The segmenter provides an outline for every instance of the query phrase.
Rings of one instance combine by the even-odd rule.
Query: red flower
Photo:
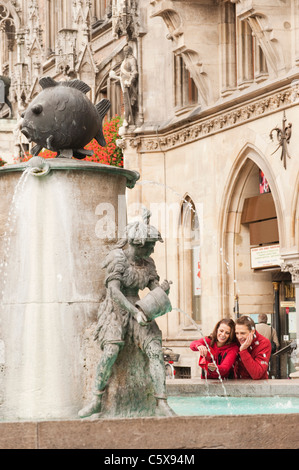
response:
[[[95,153],[90,157],[86,157],[86,160],[99,162],[105,164],[122,167],[123,165],[123,158],[122,151],[116,144],[116,140],[120,138],[118,131],[121,124],[121,118],[116,115],[111,120],[106,122],[103,127],[103,132],[106,142],[106,147],[100,147],[96,140],[94,138],[87,146],[86,144],[85,149],[91,150]]]

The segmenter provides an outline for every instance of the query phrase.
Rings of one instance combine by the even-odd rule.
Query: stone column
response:
[[[294,64],[292,65],[298,65],[299,63],[299,9],[298,11],[299,5],[299,0],[292,0],[291,5],[291,15],[293,26],[292,34],[292,38],[294,54],[294,60],[293,58]]]
[[[280,283],[278,282],[272,282],[273,287],[274,291],[274,318],[272,322],[272,324],[274,327],[277,333],[280,342],[281,334],[281,324],[280,320],[279,301],[279,289]],[[277,378],[281,378],[281,359],[279,354],[275,359],[277,359],[274,361],[277,377]]]
[[[228,2],[221,4],[221,22],[219,26],[219,30],[221,39],[221,84],[222,86],[221,91],[223,97],[231,93],[236,87],[236,68],[235,45],[235,37],[236,33],[235,20],[235,6]]]
[[[281,271],[287,271],[291,273],[292,279],[292,283],[294,284],[295,288],[296,315],[296,334],[297,350],[296,361],[295,366],[296,372],[290,374],[290,377],[294,379],[299,379],[299,353],[298,349],[299,339],[299,259],[298,258],[294,259],[286,260],[281,266]]]
[[[0,203],[1,224],[0,231],[0,272],[1,276],[0,305],[0,420],[6,421],[48,419],[74,419],[81,408],[85,399],[90,396],[93,386],[95,370],[101,352],[93,337],[97,321],[97,313],[103,295],[105,274],[101,265],[117,238],[117,225],[121,218],[119,200],[125,200],[126,187],[134,187],[137,174],[124,169],[64,158],[48,159],[49,173],[41,177],[23,172],[24,164],[3,166],[0,172],[0,188],[2,196]]]

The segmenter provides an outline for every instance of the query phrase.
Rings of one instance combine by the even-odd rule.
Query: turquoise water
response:
[[[255,414],[276,414],[299,413],[299,397],[230,397],[208,396],[198,396],[196,397],[168,397],[168,403],[178,416],[184,416],[217,415],[239,415],[244,414],[248,415]]]

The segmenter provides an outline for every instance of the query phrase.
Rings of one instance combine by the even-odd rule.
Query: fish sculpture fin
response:
[[[86,94],[86,93],[90,91],[91,88],[85,83],[82,81],[77,79],[66,81],[62,81],[58,82],[56,81],[51,77],[47,76],[40,79],[39,82],[42,88],[44,89],[46,88],[58,86],[58,85],[77,89]]]
[[[44,147],[38,144],[36,144],[33,148],[32,146],[31,153],[32,155],[36,156],[40,153],[43,148]]]
[[[111,105],[110,101],[104,98],[100,101],[100,102],[95,105],[96,108],[98,113],[101,118],[102,119],[103,119],[109,109]]]
[[[99,102],[95,106],[99,115],[101,119],[103,119],[109,109],[111,105],[110,101],[104,98]],[[94,137],[99,144],[100,146],[104,147],[106,146],[106,142],[103,134],[102,129],[100,129],[97,135]]]
[[[88,150],[84,149],[73,149],[73,156],[78,159],[83,159],[87,156],[91,156],[93,155],[93,151]]]
[[[72,80],[60,82],[60,85],[67,87],[74,88],[86,94],[86,93],[90,91],[91,88],[85,83],[82,81],[78,79],[73,79],[75,80]]]
[[[101,129],[95,137],[94,137],[97,142],[98,142],[100,146],[104,147],[106,146],[106,142],[102,131]]]
[[[52,143],[54,139],[54,137],[52,134],[46,139],[47,149],[52,151],[56,151],[56,149],[52,147]]]
[[[40,85],[43,89],[53,87],[58,85],[59,83],[56,81],[51,77],[47,76],[40,79],[39,82]]]

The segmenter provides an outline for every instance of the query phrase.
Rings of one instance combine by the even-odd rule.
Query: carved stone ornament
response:
[[[292,129],[292,124],[290,123],[286,124],[287,119],[286,118],[285,112],[284,110],[283,116],[282,127],[280,128],[276,127],[271,130],[270,135],[271,140],[273,141],[273,132],[276,132],[277,140],[279,145],[278,146],[274,151],[272,155],[280,148],[281,148],[281,159],[283,162],[284,167],[286,170],[286,157],[291,158],[289,154],[287,145],[288,145],[291,137]]]
[[[0,8],[0,29],[2,29],[4,30],[8,27],[14,27],[14,22],[12,16],[11,18],[10,12],[6,6],[1,3]]]
[[[291,262],[286,262],[282,263],[281,267],[281,271],[284,272],[288,272],[291,274],[293,283],[299,283],[299,260]]]
[[[228,109],[220,113],[215,107],[215,113],[213,117],[213,111],[211,108],[211,117],[201,119],[185,128],[173,131],[165,129],[165,133],[160,136],[150,136],[142,138],[141,152],[153,152],[159,149],[166,151],[179,146],[204,138],[208,135],[216,134],[222,130],[232,128],[242,123],[249,122],[257,117],[262,115],[266,116],[271,114],[279,109],[283,110],[292,105],[299,97],[299,83],[294,86],[292,86],[282,91],[274,93],[270,96],[258,98],[252,103],[240,105],[239,107],[232,110]]]
[[[77,31],[72,29],[64,29],[58,32],[58,39],[56,59],[56,71],[65,75],[69,75],[74,72],[77,58],[76,51],[76,47]]]
[[[139,31],[139,17],[137,9],[138,7],[136,0],[118,0],[113,4],[112,11],[112,29],[114,37],[118,38],[124,36],[126,36],[128,40],[138,37]]]

